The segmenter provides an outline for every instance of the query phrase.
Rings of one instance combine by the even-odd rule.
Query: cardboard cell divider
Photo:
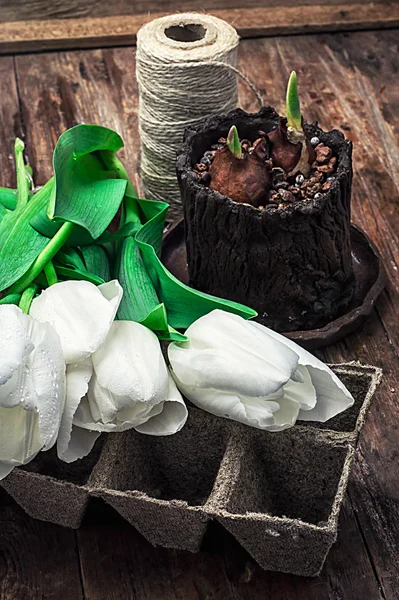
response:
[[[13,470],[5,479],[1,481],[1,485],[31,517],[76,529],[80,526],[84,516],[90,496],[87,484],[94,467],[100,456],[105,440],[100,438],[96,443],[91,453],[83,459],[71,464],[64,463],[57,458],[56,448],[38,454],[36,458],[25,466]]]
[[[382,369],[374,366],[364,365],[354,361],[348,363],[332,364],[329,365],[339,378],[349,390],[356,401],[353,406],[324,423],[314,422],[297,421],[297,427],[312,428],[329,432],[333,432],[333,438],[356,443],[362,430],[373,397],[382,377]]]
[[[114,508],[153,544],[193,551],[199,550],[210,517],[204,510],[222,460],[230,433],[230,423],[199,410],[190,409],[188,421],[181,431],[169,437],[155,437],[143,435],[131,430],[124,433],[110,436],[101,460],[91,481],[91,493],[102,498]]]
[[[169,437],[151,437],[132,431],[100,437],[89,457],[68,465],[58,460],[55,449],[38,455],[31,463],[15,470],[1,482],[2,486],[31,517],[74,528],[80,527],[90,496],[100,497],[115,509],[153,544],[173,548],[198,551],[210,520],[215,519],[234,535],[241,544],[263,568],[309,576],[318,575],[329,549],[336,539],[339,513],[343,500],[355,447],[371,402],[381,378],[381,369],[352,362],[331,366],[355,397],[354,406],[326,423],[299,422],[295,427],[279,433],[264,432],[224,419],[218,418],[196,408],[189,408],[189,419],[181,432]]]
[[[316,430],[293,428],[277,435],[267,432],[254,432],[244,440],[243,431],[239,433],[242,445],[246,444],[246,452],[237,453],[236,444],[232,443],[232,452],[226,458],[224,480],[230,482],[229,492],[221,501],[207,507],[210,514],[232,533],[241,544],[264,569],[291,573],[306,576],[315,576],[320,572],[326,556],[337,535],[337,524],[339,512],[345,492],[354,448],[347,442],[331,439],[330,435],[325,436]]]

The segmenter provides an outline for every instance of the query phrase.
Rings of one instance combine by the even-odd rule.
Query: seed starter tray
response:
[[[212,518],[224,526],[264,569],[286,572],[306,576],[315,576],[320,572],[329,549],[336,539],[339,513],[345,494],[352,458],[372,398],[381,378],[381,369],[353,363],[330,365],[355,397],[354,406],[324,424],[303,422],[281,433],[262,432],[229,420],[219,418],[190,406],[188,422],[180,432],[170,437],[151,437],[132,431],[100,437],[89,457],[68,465],[58,460],[55,449],[40,454],[29,464],[15,470],[1,482],[2,486],[31,517],[73,528],[80,527],[90,497],[99,497],[114,508],[152,544],[195,552],[199,550],[209,522]]]

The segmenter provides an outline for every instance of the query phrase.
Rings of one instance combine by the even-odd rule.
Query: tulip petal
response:
[[[136,431],[143,434],[159,436],[165,436],[174,434],[181,430],[185,424],[188,416],[187,408],[181,395],[172,377],[168,373],[168,392],[167,397],[162,404],[163,410],[155,416],[151,415],[147,421],[141,425],[135,427]],[[157,406],[153,408],[159,408]]]
[[[209,389],[205,390],[191,386],[186,386],[180,382],[175,380],[178,387],[185,397],[198,407],[217,416],[231,419],[256,428],[266,430],[275,425],[274,415],[279,409],[279,399],[280,393],[272,395],[269,400],[243,397],[233,393]]]
[[[319,368],[309,365],[308,370],[317,394],[317,402],[314,408],[310,410],[301,410],[299,414],[298,419],[306,421],[312,421],[325,422],[350,407],[354,405],[354,398],[337,376],[325,365],[319,360],[321,366]]]
[[[300,409],[305,411],[309,411],[315,407],[317,400],[316,390],[312,382],[311,377],[307,368],[299,365],[298,370],[302,378],[302,382],[298,383],[291,380],[284,386],[284,398],[288,399],[297,403]]]
[[[40,434],[44,450],[50,449],[55,444],[60,426],[65,400],[65,366],[60,339],[54,329],[47,323],[42,323],[32,320],[30,327],[30,336],[35,347],[28,359],[27,364],[35,395],[35,402],[39,417]],[[25,407],[29,404],[25,400]]]
[[[0,462],[4,465],[10,465],[11,468],[28,462],[33,459],[43,446],[43,442],[40,435],[39,422],[38,413],[26,410],[18,406],[14,408],[0,408]]]
[[[73,425],[72,427],[70,440],[68,448],[61,458],[64,462],[70,463],[85,457],[90,453],[101,433],[88,430]]]
[[[267,428],[268,431],[275,432],[284,430],[293,426],[297,420],[300,409],[300,404],[294,400],[293,400],[285,396],[279,400],[279,410],[273,413],[274,424]]]
[[[11,465],[4,463],[0,462],[0,481],[6,477],[7,477],[9,473],[13,470],[16,465]]]
[[[80,363],[87,358],[103,344],[113,321],[122,296],[123,291],[119,284],[116,280],[97,287],[86,281],[74,281],[70,280],[56,284],[44,290],[40,296],[33,300],[29,314],[38,321],[50,323],[56,331],[60,337],[66,364]]]
[[[11,305],[0,305],[0,403],[3,407],[2,400],[2,395],[1,387],[11,378],[14,373],[26,359],[33,349],[33,345],[28,334],[29,317],[23,313],[17,306]]]
[[[112,322],[114,320],[120,304],[123,294],[123,290],[117,279],[106,282],[98,286],[98,288],[102,294],[105,299],[109,302],[113,312]]]
[[[135,423],[140,424],[144,422],[148,419],[148,415],[151,411],[151,407],[142,402],[136,411],[141,414],[138,416],[132,417],[130,421],[122,421],[116,420],[110,423],[104,423],[100,421],[96,421],[91,411],[91,408],[87,397],[82,399],[82,400],[76,412],[74,420],[74,426],[93,432],[105,433],[126,431],[135,427]],[[158,404],[154,409],[162,410],[162,404]]]
[[[296,344],[292,341],[271,330],[268,330],[270,335],[276,340],[283,341],[287,346],[295,351],[299,357],[299,364],[306,367],[312,380],[312,383],[316,391],[317,401],[316,405],[310,410],[302,408],[297,419],[303,420],[325,422],[350,407],[354,405],[354,398],[337,376],[329,367],[310,353]],[[261,325],[254,323],[252,324],[259,328]]]
[[[260,329],[236,315],[219,310],[216,310],[199,319],[187,329],[186,334],[189,338],[189,342],[182,344],[172,343],[168,349],[169,359],[178,384],[205,389],[218,389],[228,393],[261,399],[266,399],[281,388],[291,377],[295,377],[298,363],[298,355],[283,343],[269,336],[267,328]]]
[[[87,393],[90,379],[92,375],[93,369],[91,360],[90,358],[76,365],[68,365],[66,372],[66,399],[57,441],[57,452],[60,459],[66,462],[71,462],[86,455],[90,450],[85,454],[86,446],[82,443],[78,432],[77,437],[72,434],[73,428],[73,421],[75,414],[82,399]]]
[[[163,357],[158,339],[154,333],[142,325],[129,321],[115,321],[104,344],[92,357],[96,378],[100,387],[107,391],[99,397],[98,409],[106,423],[114,419],[117,412],[130,408],[134,403],[139,402],[154,405],[164,401],[168,384],[168,371]]]

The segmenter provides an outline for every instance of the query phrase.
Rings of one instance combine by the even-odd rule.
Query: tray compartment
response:
[[[89,493],[86,485],[95,466],[99,459],[105,439],[100,437],[89,456],[70,464],[64,463],[57,458],[55,447],[48,451],[39,453],[33,461],[23,467],[15,469],[1,482],[2,486],[31,517],[71,528],[78,528],[83,520],[89,498]]]
[[[377,367],[365,365],[361,365],[355,362],[344,364],[329,364],[330,367],[337,375],[350,391],[355,399],[354,405],[342,413],[324,423],[305,421],[298,421],[296,426],[306,428],[312,428],[332,431],[338,434],[342,433],[342,439],[349,439],[354,443],[356,443],[364,425],[371,401],[380,382],[382,377],[382,370]]]
[[[153,544],[167,547],[197,551],[200,546],[209,518],[204,508],[212,491],[223,458],[230,434],[230,423],[198,410],[190,409],[187,424],[179,433],[169,437],[155,437],[143,435],[131,430],[118,435],[110,436],[101,460],[90,482],[91,493],[102,498],[114,508]]]
[[[337,535],[337,520],[347,484],[350,465],[354,450],[350,444],[323,436],[317,431],[295,428],[277,435],[265,432],[253,434],[246,440],[247,450],[240,455],[236,454],[228,464],[235,481],[225,502],[216,502],[209,508],[212,515],[228,529],[263,568],[306,576],[315,576],[320,572],[326,556]]]

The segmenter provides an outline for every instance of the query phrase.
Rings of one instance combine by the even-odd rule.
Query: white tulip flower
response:
[[[50,323],[60,337],[66,364],[80,363],[90,356],[103,344],[113,322],[122,297],[123,291],[118,281],[114,280],[98,286],[86,281],[70,280],[64,282],[56,283],[45,290],[32,302],[29,314],[37,321]]]
[[[353,405],[355,399],[329,367],[296,344],[283,336],[259,324],[220,310],[215,310],[195,321],[186,331],[189,341],[185,343],[173,343],[169,346],[168,353],[173,376],[180,391],[197,406],[215,415],[232,419],[263,430],[280,431],[294,425],[297,419],[324,422]]]
[[[6,477],[15,466],[26,464],[42,450],[49,450],[56,442],[65,400],[65,364],[59,336],[49,324],[36,321],[13,305],[0,305],[0,479]]]
[[[79,364],[67,366],[67,399],[57,444],[59,457],[66,462],[71,462],[88,454],[101,432],[117,432],[133,428],[141,433],[160,436],[174,434],[184,426],[187,418],[187,408],[169,373],[156,335],[144,326],[130,321],[115,321],[103,345],[90,358]]]

